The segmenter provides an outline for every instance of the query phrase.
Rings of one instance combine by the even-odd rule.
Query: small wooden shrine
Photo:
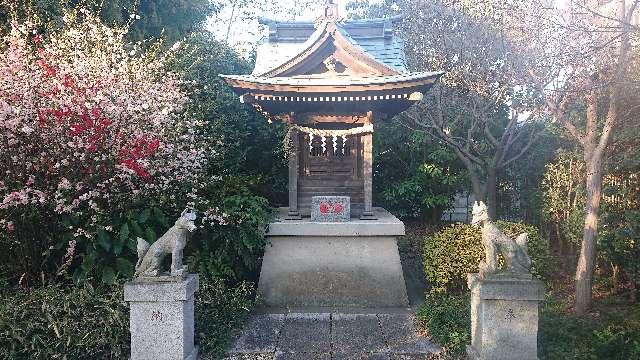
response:
[[[351,215],[373,220],[372,201],[372,135],[375,122],[389,118],[403,111],[422,98],[422,93],[426,92],[440,76],[441,72],[423,73],[407,73],[402,40],[395,35],[392,28],[396,19],[346,20],[340,17],[337,5],[328,0],[321,17],[315,22],[281,22],[262,20],[269,28],[269,39],[258,48],[255,69],[251,75],[221,75],[240,97],[241,102],[251,105],[269,119],[275,119],[288,123],[292,149],[289,158],[289,200],[288,219],[294,219],[309,215],[312,195],[339,195],[351,197]]]

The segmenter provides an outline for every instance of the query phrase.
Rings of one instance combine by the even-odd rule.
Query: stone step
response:
[[[295,359],[360,360],[433,359],[443,350],[428,338],[417,333],[412,314],[405,311],[347,313],[339,312],[304,312],[256,314],[251,317],[227,353],[226,360],[282,360]]]

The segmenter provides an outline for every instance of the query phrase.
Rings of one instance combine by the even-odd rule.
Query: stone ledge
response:
[[[280,208],[277,219],[269,225],[267,236],[341,236],[356,237],[365,236],[369,237],[374,236],[400,236],[405,235],[405,228],[403,223],[385,209],[377,207],[372,209],[377,220],[361,220],[353,217],[349,222],[311,222],[309,218],[298,220],[286,220],[288,208]]]
[[[258,290],[268,307],[395,307],[408,306],[407,294],[395,237],[391,236],[272,236],[265,250],[261,271]]]
[[[535,301],[544,300],[544,284],[540,281],[536,279],[504,278],[489,278],[480,280],[477,274],[468,274],[468,280],[472,292],[478,291],[480,299],[487,300],[512,300]]]
[[[184,281],[178,281],[152,282],[148,280],[142,281],[138,281],[134,280],[126,283],[124,287],[124,300],[128,302],[161,302],[184,301],[191,300],[198,288],[198,274],[189,274]]]

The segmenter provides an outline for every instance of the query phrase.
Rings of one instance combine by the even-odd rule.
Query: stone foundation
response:
[[[498,276],[481,280],[477,274],[469,274],[468,281],[471,292],[471,326],[472,344],[468,348],[468,359],[489,360],[537,360],[538,307],[540,301],[544,299],[544,287],[541,281],[529,278],[515,278],[504,276]]]
[[[266,246],[259,282],[259,292],[268,307],[399,307],[408,306],[407,294],[396,241],[396,236],[404,235],[404,224],[384,209],[374,208],[377,220],[366,220],[352,219],[348,222],[334,223],[318,223],[307,220],[283,220],[286,215],[286,209],[281,209],[281,219],[269,225],[268,239],[270,243]]]
[[[132,281],[125,284],[124,298],[130,305],[131,360],[196,360],[198,351],[194,344],[194,294],[198,287],[198,275],[191,274],[181,281],[168,281],[164,282],[144,281]]]

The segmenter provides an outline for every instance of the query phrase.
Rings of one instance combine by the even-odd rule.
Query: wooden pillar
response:
[[[297,130],[291,130],[291,151],[289,155],[288,183],[289,197],[289,207],[287,217],[286,219],[291,220],[301,219],[298,207],[298,184],[299,162],[299,152],[300,148],[299,143],[299,135]]]
[[[376,219],[373,213],[372,204],[372,164],[373,160],[372,141],[372,133],[362,134],[363,152],[363,167],[364,199],[364,207],[361,219],[370,220],[374,220]],[[367,119],[365,125],[372,124],[372,113],[371,111],[367,113]]]

